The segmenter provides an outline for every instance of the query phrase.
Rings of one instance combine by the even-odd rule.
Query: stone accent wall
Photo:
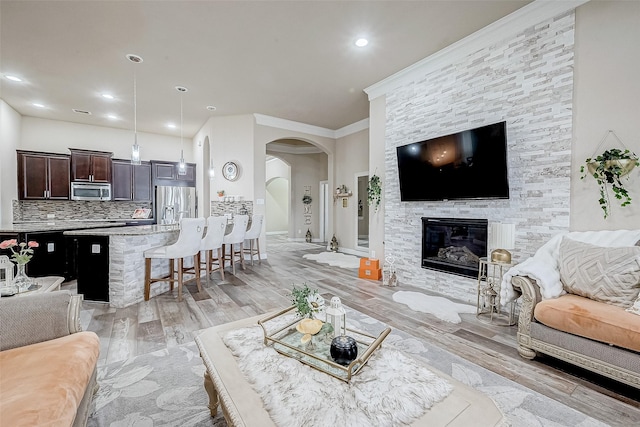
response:
[[[111,307],[122,308],[144,301],[145,260],[143,252],[148,249],[174,243],[178,239],[179,229],[172,232],[154,234],[130,236],[122,235],[109,235],[110,266],[109,275],[109,299]],[[169,259],[152,259],[152,277],[161,277],[169,274]],[[151,297],[167,292],[170,287],[169,282],[157,282],[151,284],[150,293]],[[185,262],[185,267],[193,265],[193,261]],[[194,276],[185,276],[187,281]],[[174,288],[177,294],[177,282]]]
[[[139,202],[117,201],[113,202],[89,201],[38,200],[12,200],[13,212],[13,221],[44,221],[52,219],[47,218],[47,214],[54,214],[56,220],[129,220],[135,209],[140,208],[151,208],[151,202]]]
[[[385,254],[395,256],[399,281],[475,303],[476,295],[476,280],[421,268],[421,217],[484,218],[490,220],[516,224],[516,248],[513,252],[515,261],[521,261],[532,254],[553,235],[569,229],[574,43],[574,13],[571,12],[527,29],[519,34],[429,73],[386,94],[385,177]],[[429,202],[400,202],[396,152],[398,146],[481,126],[506,120],[508,144],[508,173],[511,197],[507,200],[472,200]]]
[[[249,216],[253,216],[253,201],[239,201],[229,202],[211,201],[211,206],[210,215],[217,216],[222,216],[227,214],[236,215],[240,214],[240,212],[246,209]]]

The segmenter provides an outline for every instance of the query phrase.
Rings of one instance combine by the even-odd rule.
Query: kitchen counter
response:
[[[125,226],[127,223],[124,221],[119,222],[103,221],[41,221],[35,222],[20,222],[9,224],[4,224],[0,225],[0,233],[26,233],[41,232],[60,231],[82,229],[117,227]]]
[[[78,292],[83,294],[88,301],[104,301],[116,308],[123,308],[144,301],[145,260],[144,251],[150,248],[172,244],[177,240],[179,233],[178,225],[141,225],[109,228],[80,229],[65,231],[64,235],[75,240],[78,246],[78,272],[77,276]],[[169,261],[165,259],[153,259],[152,264],[153,276],[166,276],[169,272]],[[151,287],[151,295],[153,296],[169,291],[169,282],[158,282]],[[187,261],[186,265],[193,265],[193,261]]]
[[[178,225],[141,225],[139,226],[128,226],[113,228],[101,228],[79,229],[70,230],[64,232],[64,235],[83,236],[133,236],[154,235],[179,231]]]

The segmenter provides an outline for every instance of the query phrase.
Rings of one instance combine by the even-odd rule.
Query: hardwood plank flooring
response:
[[[85,329],[95,331],[101,339],[101,365],[192,341],[198,330],[290,306],[289,294],[293,284],[306,283],[315,288],[327,299],[338,295],[346,305],[424,340],[444,348],[459,356],[608,424],[624,426],[640,425],[640,394],[637,390],[548,357],[537,358],[532,361],[521,358],[517,352],[516,336],[517,326],[503,327],[482,323],[472,314],[463,314],[460,325],[444,322],[429,314],[416,313],[393,301],[392,296],[398,290],[410,290],[437,295],[404,283],[396,288],[383,287],[381,283],[357,278],[357,270],[332,267],[302,258],[305,253],[317,253],[325,250],[321,246],[287,241],[278,235],[267,238],[268,259],[259,264],[246,263],[246,271],[237,266],[235,276],[228,267],[223,281],[217,271],[202,283],[203,290],[199,293],[193,280],[183,288],[183,302],[177,302],[177,289],[125,309],[112,309],[107,304],[84,302],[81,319]],[[63,289],[75,290],[75,282],[63,283]]]

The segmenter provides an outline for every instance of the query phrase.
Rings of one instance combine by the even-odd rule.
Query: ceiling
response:
[[[368,101],[363,89],[422,59],[527,4],[527,0],[421,1],[24,1],[0,0],[0,97],[22,115],[133,130],[133,83],[135,70],[137,82],[137,127],[140,131],[180,137],[180,98],[183,105],[183,136],[192,138],[209,117],[258,113],[335,130],[368,117]],[[369,46],[357,48],[353,41],[362,36],[369,38]],[[140,55],[144,61],[137,65],[125,59],[127,54]],[[24,82],[18,83],[7,80],[6,75],[20,76]],[[180,95],[174,86],[185,86],[189,91]],[[76,114],[71,109],[90,111],[91,115]],[[113,101],[102,98],[104,92],[114,95]],[[34,101],[43,104],[45,108],[33,107]],[[169,122],[176,124],[175,130],[165,126]],[[109,120],[107,114],[116,115],[119,119]],[[215,112],[207,110],[206,106],[216,106]]]

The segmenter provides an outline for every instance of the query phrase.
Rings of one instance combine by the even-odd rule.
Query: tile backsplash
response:
[[[140,208],[151,208],[151,202],[140,202],[118,201],[112,202],[90,201],[41,200],[12,200],[13,222],[31,221],[52,220],[47,216],[53,214],[57,220],[130,220],[135,209]]]

